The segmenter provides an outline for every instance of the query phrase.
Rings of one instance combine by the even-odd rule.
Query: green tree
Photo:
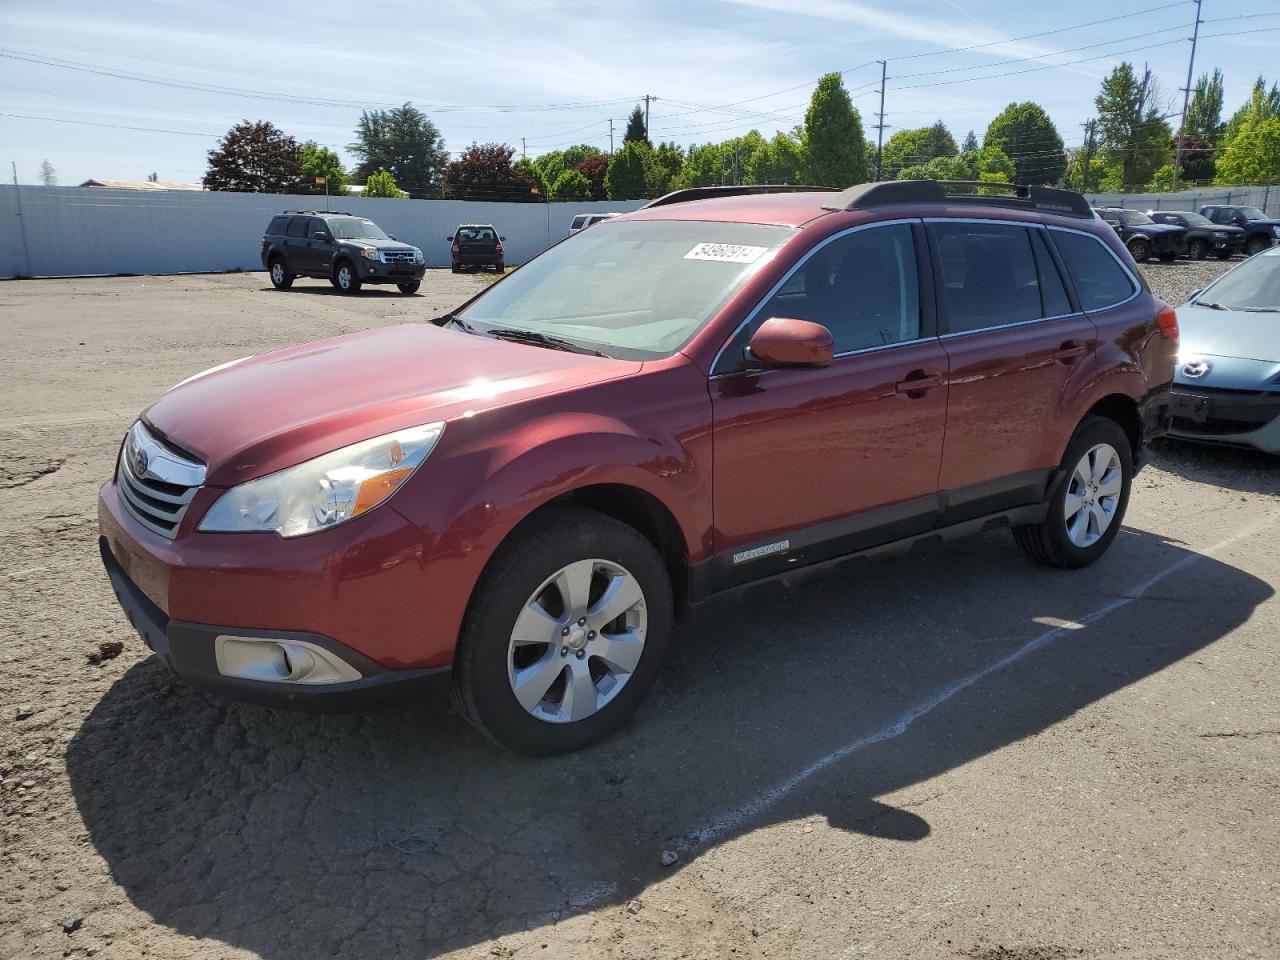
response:
[[[527,156],[513,162],[513,169],[520,172],[529,184],[529,199],[535,201],[548,202],[550,194],[550,189],[541,170]]]
[[[1244,185],[1280,183],[1280,118],[1260,113],[1246,118],[1217,161],[1217,184],[1222,185]]]
[[[1020,103],[1011,103],[993,119],[984,136],[983,146],[997,147],[1013,160],[1015,169],[1012,180],[1017,183],[1042,185],[1059,183],[1067,167],[1063,141],[1051,119],[1040,105],[1031,101]]]
[[[966,135],[961,148],[961,152],[976,152],[979,148],[979,143],[973,130],[970,130]]]
[[[577,201],[583,201],[591,199],[592,191],[590,181],[578,169],[564,171],[551,188],[551,198],[552,202]]]
[[[362,196],[372,198],[382,198],[405,199],[409,196],[406,192],[400,189],[391,173],[385,170],[376,172],[368,176]]]
[[[747,170],[748,182],[763,184],[793,184],[801,182],[805,159],[802,143],[796,136],[780,131],[758,151],[752,156]]]
[[[1149,70],[1140,77],[1136,75],[1131,64],[1123,62],[1104,80],[1099,94],[1095,99],[1103,158],[1110,168],[1119,170],[1120,178],[1119,189],[1141,188],[1150,182],[1155,172],[1170,159],[1172,132],[1167,123],[1161,118],[1157,104],[1159,97],[1155,82]]]
[[[1280,117],[1280,90],[1274,82],[1268,91],[1264,76],[1259,76],[1255,82],[1249,99],[1242,107],[1238,109],[1225,126],[1219,142],[1219,146],[1224,146],[1230,142],[1239,131],[1243,123],[1250,117]]]
[[[636,105],[630,115],[624,132],[623,141],[624,145],[628,143],[642,143],[651,149],[652,145],[648,137],[644,112],[639,105]]]
[[[605,186],[610,200],[635,199],[644,197],[647,189],[646,184],[647,166],[646,159],[647,149],[642,142],[627,142],[610,160],[605,177]]]
[[[935,157],[922,164],[905,167],[899,171],[897,179],[926,179],[970,181],[1011,182],[1014,176],[1015,168],[1013,161],[996,146],[988,146],[978,150],[965,151],[957,155]]]
[[[683,149],[673,141],[661,143],[653,150],[650,172],[651,188],[659,194],[668,192],[683,166],[685,157]]]
[[[895,179],[901,168],[924,164],[935,157],[955,155],[958,151],[954,139],[939,120],[933,126],[896,131],[885,144],[882,153],[882,179]]]
[[[562,152],[562,158],[565,170],[576,168],[584,159],[602,152],[596,147],[584,144],[570,147]]]
[[[1223,72],[1215,67],[1212,75],[1204,74],[1196,81],[1186,113],[1184,128],[1187,135],[1194,136],[1213,144],[1217,142],[1223,133],[1222,113],[1224,98]]]
[[[353,175],[359,180],[377,171],[387,170],[409,193],[421,196],[437,194],[449,159],[443,139],[433,122],[421,111],[407,102],[400,107],[384,110],[363,111],[356,132],[356,141],[347,148],[359,159]]]
[[[722,144],[709,143],[701,145],[690,145],[685,157],[681,171],[674,179],[671,185],[672,189],[681,189],[704,186],[715,186],[727,184],[731,173],[726,163],[725,152]]]
[[[308,192],[325,193],[339,195],[345,194],[349,179],[336,152],[313,141],[308,141],[301,146],[300,161]],[[314,179],[318,177],[325,177],[327,184],[316,185]]]
[[[303,174],[301,164],[301,148],[297,141],[267,121],[251,121],[245,120],[231,128],[215,148],[208,153],[208,166],[203,182],[206,189],[217,191],[282,193],[297,192],[303,190]]]
[[[803,146],[806,160],[805,177],[811,184],[844,188],[868,180],[868,174],[863,147],[863,131],[860,115],[854,107],[839,73],[829,73],[821,77],[811,98],[804,120]]]

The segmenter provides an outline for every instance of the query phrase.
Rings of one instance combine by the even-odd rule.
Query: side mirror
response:
[[[773,366],[826,366],[832,362],[834,355],[833,339],[829,330],[824,325],[804,320],[781,317],[771,317],[758,328],[748,344],[749,352],[763,363]]]
[[[314,240],[326,243],[331,242],[332,239],[330,235],[326,233],[318,232],[313,237]]]
[[[501,242],[505,242],[506,241],[506,237],[504,236],[500,236],[499,239]]]
[[[451,235],[447,237],[446,238],[446,242],[453,242],[455,236]]]
[[[398,243],[398,238],[394,235],[388,234],[389,239],[393,241],[397,241]]]
[[[1194,290],[1190,293],[1187,299],[1187,303],[1194,302],[1197,297],[1203,292],[1203,288]]]

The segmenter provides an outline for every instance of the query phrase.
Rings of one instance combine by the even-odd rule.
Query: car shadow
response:
[[[1247,493],[1280,495],[1280,456],[1272,455],[1250,448],[1166,438],[1151,444],[1149,464],[1187,479]]]
[[[536,760],[504,753],[474,734],[439,697],[413,707],[343,717],[298,715],[231,703],[176,683],[153,658],[133,667],[106,693],[69,744],[70,783],[90,840],[129,899],[158,922],[185,935],[219,940],[271,960],[435,954],[633,898],[710,848],[764,825],[812,815],[889,844],[915,842],[939,828],[928,821],[928,807],[893,795],[1061,722],[1077,711],[1213,643],[1244,621],[1274,591],[1255,576],[1145,533],[1125,529],[1101,564],[1069,574],[1033,566],[996,534],[876,564],[854,562],[790,583],[773,583],[707,604],[680,626],[669,665],[634,723],[618,736],[573,756]],[[1193,618],[1182,601],[1204,596]],[[675,867],[662,866],[664,850],[680,855]]]
[[[263,292],[274,292],[284,294],[303,294],[333,296],[345,298],[352,297],[374,297],[406,299],[420,295],[418,294],[403,294],[392,286],[385,289],[373,286],[363,287],[354,294],[343,293],[330,285],[317,285],[301,286],[295,285],[286,290],[278,290],[269,284],[259,288]]]

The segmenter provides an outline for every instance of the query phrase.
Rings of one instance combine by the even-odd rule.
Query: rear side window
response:
[[[290,218],[286,216],[277,216],[272,219],[266,231],[267,235],[285,235],[287,230]]]
[[[1089,235],[1053,230],[1053,241],[1059,252],[1074,285],[1083,309],[1087,311],[1104,309],[1128,299],[1136,290],[1132,280],[1109,249],[1098,239]]]
[[[302,238],[307,236],[308,218],[304,217],[293,217],[290,222],[287,235],[290,237]]]
[[[588,218],[587,215],[578,215],[573,218],[571,225],[571,229],[580,229],[585,226]]]
[[[1070,314],[1072,310],[1061,275],[1049,251],[1043,230],[1032,230],[1031,234],[1038,274],[1042,301],[1042,314],[1046,317],[1056,317]]]
[[[943,285],[941,296],[946,333],[961,333],[1035,320],[1043,316],[1037,268],[1029,231],[1021,226],[967,222],[929,224],[941,266]]]
[[[494,242],[497,238],[495,231],[489,227],[459,227],[456,234],[457,240],[461,242]]]

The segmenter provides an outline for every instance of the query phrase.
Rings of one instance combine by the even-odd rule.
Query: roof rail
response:
[[[835,192],[836,188],[810,185],[767,184],[741,185],[696,187],[673,191],[650,202],[640,209],[645,209],[677,203],[720,197],[760,194],[802,192]]]
[[[839,193],[824,208],[832,210],[865,210],[889,205],[957,202],[1045,212],[1091,219],[1095,216],[1086,198],[1081,193],[1045,187],[980,181],[899,180],[857,185]],[[1013,195],[996,195],[957,192],[948,188],[1009,190]]]
[[[353,216],[349,212],[343,211],[332,211],[328,210],[324,211],[310,210],[284,210],[281,215],[293,214],[296,215],[338,215]]]

